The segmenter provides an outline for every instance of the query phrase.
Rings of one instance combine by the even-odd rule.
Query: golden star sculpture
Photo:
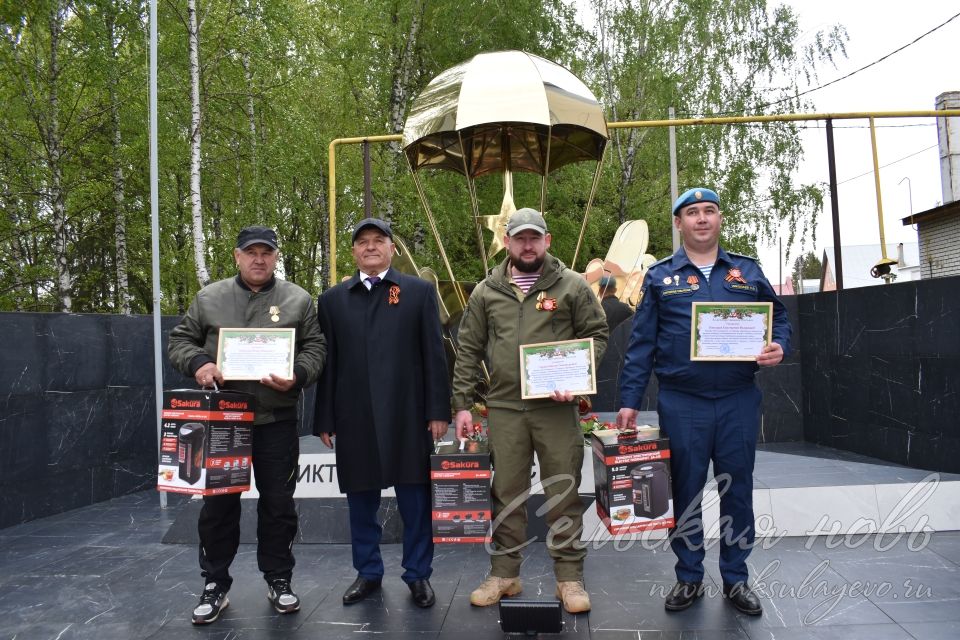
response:
[[[511,171],[504,171],[504,197],[499,214],[479,217],[482,225],[493,233],[493,237],[487,251],[487,259],[492,258],[505,248],[506,227],[511,215],[517,210],[513,200],[512,190],[512,175]]]

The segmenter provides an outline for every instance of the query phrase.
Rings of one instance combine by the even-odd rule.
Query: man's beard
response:
[[[529,262],[523,262],[521,258],[512,259],[512,266],[518,271],[524,273],[534,273],[539,272],[543,265],[544,261],[544,257],[538,257]]]

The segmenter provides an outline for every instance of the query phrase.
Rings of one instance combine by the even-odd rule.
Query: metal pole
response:
[[[679,195],[678,186],[678,177],[675,126],[669,126],[668,130],[669,134],[669,148],[670,170],[671,194],[670,206],[668,209],[672,208],[672,203],[675,202]],[[672,232],[672,244],[674,253],[679,249],[680,243],[679,231],[673,223],[673,217],[671,212],[669,224]],[[668,116],[670,120],[675,119],[675,111],[674,107],[669,107],[668,112]]]
[[[329,174],[328,179],[328,233],[329,243],[327,249],[327,255],[329,286],[334,286],[337,282],[336,219],[336,150],[337,140],[332,140],[329,146],[328,153]]]
[[[834,244],[834,263],[836,287],[838,291],[843,289],[843,283],[840,228],[835,153],[832,119],[826,119],[826,125],[828,164]]]
[[[883,260],[888,260],[886,249],[883,215],[881,191],[879,171],[879,164],[877,147],[875,129],[874,118],[870,117],[869,122],[874,170],[876,199],[881,251]]]
[[[402,135],[398,134],[371,136],[333,139],[328,146],[329,183],[328,188],[328,204],[329,220],[328,224],[329,234],[328,260],[329,268],[329,286],[334,286],[337,282],[336,222],[336,145],[341,144],[357,144],[365,141],[376,142],[397,142],[402,140]]]
[[[150,14],[149,49],[149,152],[151,231],[151,254],[153,309],[153,334],[155,390],[155,401],[158,451],[161,433],[162,401],[163,383],[161,359],[161,298],[159,252],[158,166],[157,107],[157,0],[150,0],[149,10]],[[161,508],[167,508],[167,497],[165,492],[159,492]]]
[[[754,123],[761,122],[790,122],[837,119],[895,118],[912,117],[931,117],[935,118],[960,116],[960,108],[949,110],[924,110],[873,112],[850,112],[770,115],[752,116],[725,116],[721,117],[655,120],[647,121],[616,121],[607,123],[607,129],[628,128],[645,128],[654,127]]]
[[[371,171],[370,148],[370,142],[365,140],[362,144],[363,158],[364,203],[365,218],[372,217],[372,180]]]

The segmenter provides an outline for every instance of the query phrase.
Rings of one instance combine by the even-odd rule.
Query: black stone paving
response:
[[[202,587],[194,545],[160,543],[186,500],[171,494],[167,510],[161,510],[157,493],[149,491],[0,530],[0,639],[82,639],[114,640],[202,638],[212,640],[376,638],[386,640],[503,638],[496,608],[471,608],[468,593],[483,579],[489,564],[483,546],[438,545],[432,581],[438,604],[428,611],[415,608],[399,575],[399,545],[384,545],[387,573],[381,594],[349,608],[341,605],[340,596],[353,578],[348,544],[297,544],[294,586],[304,603],[299,614],[276,615],[265,597],[266,588],[256,568],[255,547],[244,543],[232,569],[236,580],[229,596],[232,604],[215,624],[195,628],[188,619]],[[842,639],[960,638],[960,532],[941,532],[925,536],[858,537],[838,546],[824,539],[786,538],[756,549],[751,557],[752,575],[762,583],[764,614],[756,619],[739,614],[720,597],[716,548],[708,550],[706,583],[711,593],[684,613],[665,613],[661,594],[673,584],[673,556],[662,542],[617,549],[612,543],[591,549],[586,565],[586,585],[594,604],[591,613],[565,617],[563,637],[620,639]],[[528,548],[522,574],[525,598],[548,600],[555,596],[551,562],[541,543]]]

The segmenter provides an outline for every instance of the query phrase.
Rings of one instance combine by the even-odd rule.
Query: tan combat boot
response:
[[[488,606],[498,603],[502,597],[516,595],[521,592],[522,586],[519,578],[502,578],[491,575],[476,589],[470,594],[470,601],[472,605],[481,607]]]
[[[582,581],[562,581],[557,584],[556,596],[562,601],[564,609],[569,613],[574,614],[590,611],[591,605],[589,596],[585,590]]]

